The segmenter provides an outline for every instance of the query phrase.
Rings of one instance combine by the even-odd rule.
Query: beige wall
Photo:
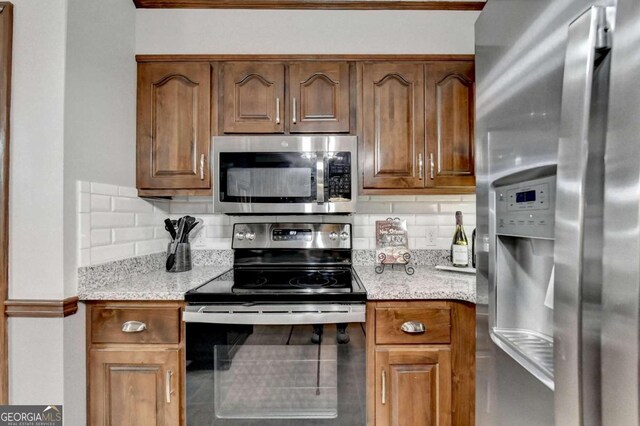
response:
[[[77,240],[75,207],[76,203],[75,180],[99,180],[107,183],[135,185],[135,72],[134,51],[135,29],[135,8],[130,0],[14,0],[14,27],[11,128],[10,225],[10,297],[21,299],[60,299],[76,294]],[[64,404],[65,425],[85,425],[84,312],[81,308],[78,314],[65,318],[10,318],[9,323],[10,404]]]
[[[425,54],[430,53],[465,54],[474,53],[474,24],[479,12],[470,11],[349,11],[313,10],[171,10],[150,9],[136,11],[136,52],[141,54],[162,53],[232,53],[236,54],[301,53],[406,53]]]

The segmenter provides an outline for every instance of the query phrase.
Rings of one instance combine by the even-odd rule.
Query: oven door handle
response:
[[[322,153],[318,153],[316,163],[317,196],[317,203],[324,203],[325,201],[324,195],[325,181],[325,155]]]
[[[288,305],[284,306],[272,305],[247,305],[227,306],[223,305],[211,306],[187,306],[183,314],[183,322],[190,323],[233,324],[246,325],[295,325],[318,324],[328,324],[358,322],[365,322],[365,304],[356,305]]]

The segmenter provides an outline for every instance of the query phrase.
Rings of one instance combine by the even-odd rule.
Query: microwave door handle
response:
[[[317,158],[316,169],[317,191],[317,203],[324,203],[325,201],[324,197],[325,177],[325,172],[324,168],[325,156],[323,155],[318,155]]]
[[[588,411],[582,412],[582,407],[589,402],[585,388],[595,376],[587,370],[581,355],[589,343],[589,335],[583,332],[585,324],[582,317],[584,295],[595,271],[584,268],[588,245],[593,243],[595,238],[585,224],[585,199],[597,199],[602,180],[598,175],[602,172],[593,158],[604,146],[604,135],[593,131],[601,114],[592,114],[594,102],[600,100],[597,91],[601,85],[594,85],[594,79],[607,78],[606,69],[601,69],[594,78],[596,67],[600,64],[609,64],[600,60],[606,49],[607,19],[607,9],[602,7],[591,7],[569,25],[565,59],[562,96],[560,133],[558,154],[554,262],[555,272],[553,320],[554,324],[554,378],[555,418],[556,424],[569,425],[579,425]]]

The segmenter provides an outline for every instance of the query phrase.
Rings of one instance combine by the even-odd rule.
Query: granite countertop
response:
[[[79,300],[183,300],[185,292],[207,282],[230,269],[231,265],[208,266],[194,266],[192,270],[186,272],[174,273],[167,272],[163,269],[156,270],[141,274],[136,274],[113,281],[105,280],[91,282],[79,288]]]
[[[191,271],[176,273],[169,273],[164,270],[165,255],[161,253],[79,269],[78,294],[80,300],[184,300],[184,294],[189,290],[208,282],[232,268],[232,251],[194,251],[195,265]],[[407,275],[401,266],[393,270],[389,267],[381,274],[375,273],[373,264],[374,256],[372,251],[365,256],[360,253],[355,258],[355,270],[367,291],[369,300],[441,300],[445,299],[466,301],[474,303],[483,303],[482,290],[476,295],[476,279],[475,275],[437,270],[433,265],[445,255],[436,251],[425,251],[426,253],[416,253],[416,259],[428,264],[414,265],[415,271],[414,275]]]
[[[476,303],[476,275],[437,270],[432,266],[414,266],[416,272],[412,275],[407,275],[402,267],[398,267],[394,270],[388,268],[381,274],[377,274],[374,270],[374,265],[356,265],[355,270],[367,291],[368,300],[423,300],[444,299],[466,301]]]

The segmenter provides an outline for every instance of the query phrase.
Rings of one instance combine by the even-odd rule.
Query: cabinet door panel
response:
[[[350,120],[350,87],[349,64],[337,62],[312,62],[308,63],[295,63],[290,66],[289,71],[290,98],[289,111],[289,124],[291,133],[319,133],[323,132],[334,133],[349,133]]]
[[[90,351],[89,392],[89,402],[90,424],[95,425],[134,426],[177,425],[180,421],[180,388],[179,381],[180,361],[179,350],[94,350]]]
[[[418,426],[425,425],[435,425],[442,426],[451,424],[451,356],[449,348],[410,347],[404,348],[386,348],[382,347],[376,349],[375,355],[376,385],[376,425],[391,425],[395,426],[412,425]]]
[[[365,64],[363,68],[363,125],[364,147],[363,159],[365,188],[424,188],[424,146],[425,142],[424,123],[424,73],[423,66],[419,64]]]
[[[209,157],[211,96],[210,85],[210,65],[199,63],[151,63],[139,65],[138,84],[138,135],[137,158],[137,186],[141,189],[210,189],[209,167],[206,165]]]
[[[433,177],[429,179],[428,186],[438,187],[455,186],[475,186],[473,149],[474,141],[474,65],[470,62],[444,62],[427,64],[427,108],[428,148],[429,155],[433,157]]]
[[[271,63],[231,62],[225,64],[223,68],[224,123],[223,125],[224,133],[282,133],[284,129],[284,65]]]

